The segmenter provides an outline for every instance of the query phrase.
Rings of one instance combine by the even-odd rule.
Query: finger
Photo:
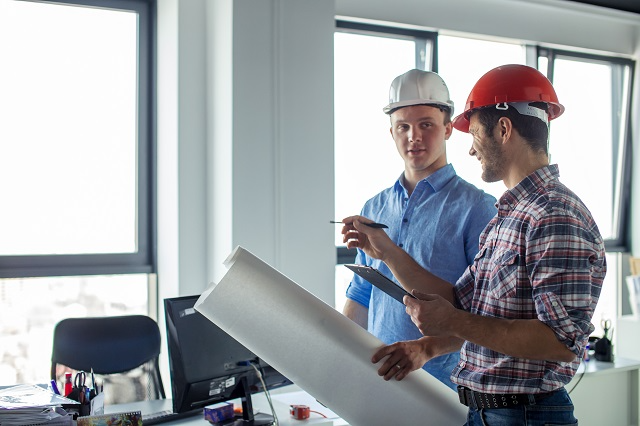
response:
[[[419,291],[414,289],[413,291],[412,289],[412,294],[418,299],[422,300],[431,301],[438,299],[438,295],[425,293]]]
[[[380,348],[372,357],[372,362],[375,363],[386,357],[388,357],[378,369],[378,374],[388,380],[395,375],[400,368],[396,366],[401,364],[402,356],[397,356],[395,353],[395,347],[390,345]]]
[[[359,218],[353,220],[352,225],[353,225],[355,229],[364,234],[367,235],[376,231],[379,231],[379,229],[374,228],[363,225],[366,223],[372,223],[373,221],[369,219],[362,217],[357,217]],[[365,220],[360,220],[363,219]]]
[[[356,230],[352,229],[348,229],[343,235],[343,239],[346,240],[353,239],[357,239],[362,235]]]
[[[397,364],[393,362],[389,362],[389,360],[388,360],[382,364],[378,370],[378,375],[383,377],[385,379],[383,380],[388,380],[394,376],[399,368],[395,367]]]
[[[398,363],[395,363],[389,368],[387,372],[384,376],[384,380],[388,381],[392,379],[393,377],[402,372],[404,368]]]
[[[351,224],[355,219],[359,217],[358,215],[351,215],[353,216],[348,216],[342,219],[342,223],[349,224]]]
[[[348,245],[351,243],[353,247],[358,247],[360,243],[360,240],[366,238],[365,236],[362,236],[356,231],[351,230],[349,231],[343,235],[343,242]]]
[[[357,215],[351,215],[353,216],[349,216],[342,219],[342,222],[347,225],[352,225],[355,221],[359,221],[362,219],[364,219],[364,221],[371,221],[369,220],[363,216]]]
[[[377,350],[373,355],[371,359],[372,363],[376,363],[380,361],[384,358],[392,354],[393,354],[394,350],[395,350],[393,346],[389,345],[388,346],[384,346]]]
[[[360,248],[362,247],[360,241],[357,239],[352,239],[354,238],[344,241],[347,248],[351,249],[354,248]]]
[[[419,299],[415,299],[408,296],[404,296],[403,298],[403,302],[405,305],[405,311],[410,315],[412,314],[410,313],[418,307],[420,303]]]
[[[411,370],[405,367],[400,369],[399,370],[397,374],[396,373],[395,379],[398,381],[400,381],[406,377],[411,371]]]

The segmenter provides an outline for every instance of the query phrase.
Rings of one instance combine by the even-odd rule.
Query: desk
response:
[[[329,409],[321,405],[311,396],[295,385],[289,385],[270,392],[274,408],[281,426],[300,426],[304,425],[329,426],[348,426],[347,423]],[[144,413],[150,413],[171,410],[171,399],[155,400],[105,406],[105,413],[114,413],[128,411],[142,411],[144,424]],[[312,412],[310,418],[303,421],[293,419],[289,413],[289,407],[293,404],[307,405],[313,410],[324,413],[329,418],[324,418]],[[205,426],[211,424],[200,415],[180,419],[165,423],[168,426]],[[252,394],[252,401],[254,412],[258,412],[271,414],[271,409],[264,393]]]
[[[581,365],[572,381],[566,387],[575,406],[575,415],[578,419],[581,426],[635,426],[639,425],[640,413],[639,378],[640,361],[621,358],[616,358],[614,363],[610,363],[591,360]]]

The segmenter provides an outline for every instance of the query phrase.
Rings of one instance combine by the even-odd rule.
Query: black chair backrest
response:
[[[108,375],[126,372],[151,363],[152,381],[156,388],[154,397],[165,398],[165,396],[158,365],[161,343],[159,328],[157,324],[152,318],[142,315],[129,315],[125,316],[73,318],[62,319],[54,328],[51,378],[56,380],[56,365],[61,364],[74,370],[92,371],[99,375]]]

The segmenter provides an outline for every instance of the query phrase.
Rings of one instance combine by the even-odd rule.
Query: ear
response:
[[[513,130],[513,126],[511,120],[506,117],[501,117],[498,121],[496,128],[496,132],[498,132],[498,136],[503,144],[511,138]]]
[[[445,140],[448,140],[452,134],[453,128],[452,122],[450,120],[445,126]]]

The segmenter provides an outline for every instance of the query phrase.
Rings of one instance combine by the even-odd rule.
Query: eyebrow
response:
[[[426,121],[438,121],[438,119],[437,117],[429,116],[424,116],[414,120],[401,120],[399,119],[394,121],[394,124],[403,123],[407,123],[411,121],[423,122]]]

